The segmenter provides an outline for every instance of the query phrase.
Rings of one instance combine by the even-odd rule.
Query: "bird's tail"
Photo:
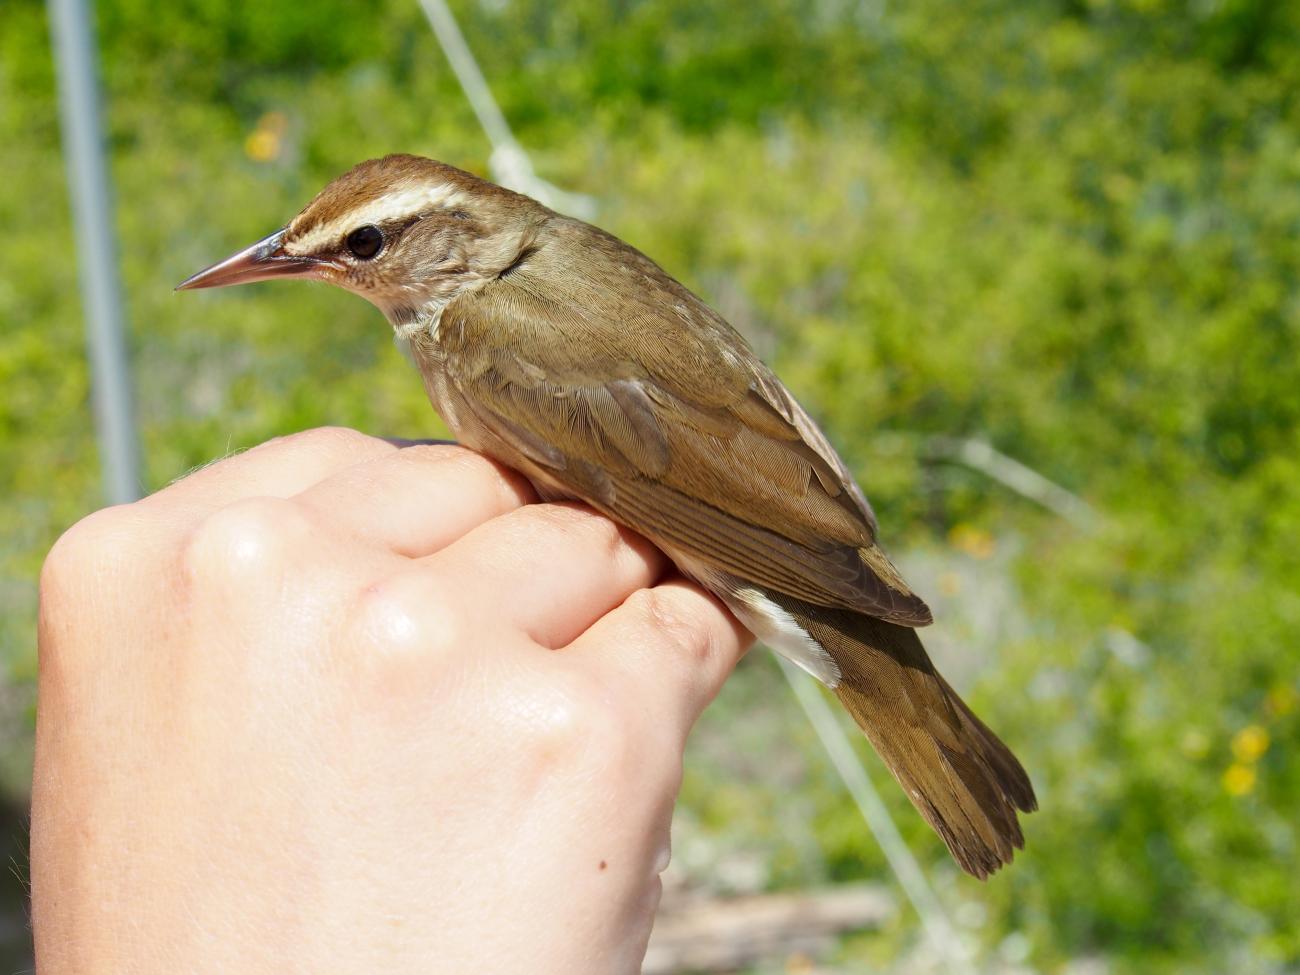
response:
[[[981,880],[1011,860],[1015,849],[1024,847],[1016,810],[1031,812],[1038,806],[1028,775],[1009,748],[977,718],[933,666],[915,630],[849,611],[825,609],[773,594],[774,598],[837,663],[843,677],[834,691],[868,737],[917,808],[945,842],[960,867]]]

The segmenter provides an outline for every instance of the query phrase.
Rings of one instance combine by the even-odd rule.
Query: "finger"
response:
[[[384,437],[385,441],[399,448],[405,448],[415,446],[442,445],[456,446],[457,442],[453,440],[441,439],[433,439],[425,438],[417,439],[394,437]]]
[[[346,428],[326,427],[301,432],[267,441],[244,452],[214,462],[174,482],[146,500],[152,505],[192,506],[201,510],[215,510],[247,497],[266,496],[286,498],[297,494],[316,482],[354,464],[396,452],[398,448],[383,440]]]
[[[468,604],[551,648],[564,646],[637,589],[653,584],[667,564],[664,556],[644,539],[580,504],[532,504],[489,521],[421,564],[436,572],[440,585],[460,581]]]
[[[522,476],[466,448],[445,444],[413,445],[343,469],[306,489],[294,499],[338,530],[380,543],[399,555],[416,558],[438,551],[485,522],[536,500],[531,487]]]
[[[598,667],[646,702],[646,707],[674,714],[682,741],[754,639],[719,600],[679,575],[657,586],[636,591],[621,605],[592,625],[565,650],[565,657],[579,663]]]

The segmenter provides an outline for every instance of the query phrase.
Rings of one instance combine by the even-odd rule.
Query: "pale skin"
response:
[[[519,476],[458,446],[394,444],[347,430],[318,430],[273,441],[201,470],[136,504],[98,512],[69,531],[50,552],[41,579],[40,674],[31,845],[33,923],[41,975],[107,972],[638,972],[658,900],[686,736],[751,639],[716,600],[685,580],[645,541],[578,505],[540,504]]]

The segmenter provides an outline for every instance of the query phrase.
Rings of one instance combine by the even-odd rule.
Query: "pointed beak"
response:
[[[285,253],[281,246],[287,229],[281,229],[222,261],[195,274],[178,285],[175,290],[214,288],[284,277],[306,277],[329,262],[310,256],[298,256]]]

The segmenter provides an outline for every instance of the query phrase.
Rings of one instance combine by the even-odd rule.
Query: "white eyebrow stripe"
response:
[[[385,194],[358,210],[355,215],[367,222],[376,224],[402,218],[427,208],[456,206],[465,200],[467,194],[450,184],[440,184],[408,187]]]
[[[407,186],[384,194],[344,216],[317,227],[304,237],[295,242],[294,251],[302,253],[311,253],[341,238],[346,232],[367,224],[381,224],[402,219],[431,208],[450,208],[461,204],[469,197],[464,191],[450,184]]]

